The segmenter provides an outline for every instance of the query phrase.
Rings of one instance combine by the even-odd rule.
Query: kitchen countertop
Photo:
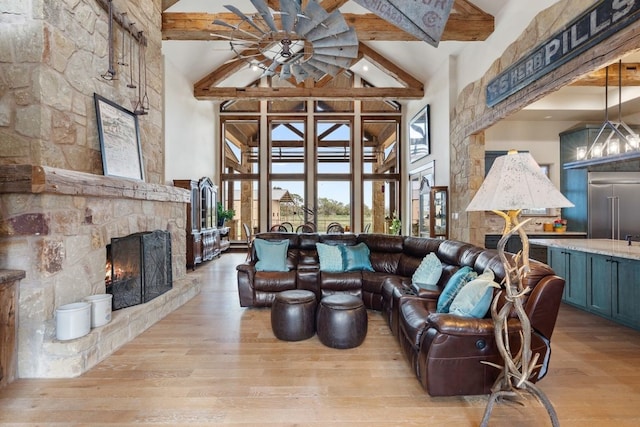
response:
[[[527,236],[557,236],[560,238],[563,236],[582,237],[586,237],[587,233],[585,232],[580,232],[568,231],[560,233],[558,232],[533,231],[527,231]],[[502,233],[486,233],[487,235],[496,236],[502,236]]]
[[[530,239],[528,243],[543,246],[574,250],[603,255],[614,256],[624,258],[640,260],[640,242],[633,242],[630,247],[627,241],[622,240],[602,239]]]

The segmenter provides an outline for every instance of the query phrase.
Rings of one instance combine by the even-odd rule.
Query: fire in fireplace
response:
[[[111,239],[111,243],[107,247],[106,282],[106,292],[113,294],[112,309],[115,310],[147,302],[166,292],[172,288],[171,247],[171,237],[169,231],[155,230],[157,231],[136,233],[128,236]]]

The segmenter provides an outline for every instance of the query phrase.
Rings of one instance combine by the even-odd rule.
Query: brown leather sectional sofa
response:
[[[469,318],[436,312],[437,298],[450,277],[462,266],[469,266],[480,274],[488,268],[495,272],[495,281],[500,283],[504,276],[504,270],[496,252],[458,241],[376,234],[304,234],[268,232],[256,235],[256,239],[275,241],[287,239],[289,243],[287,255],[288,272],[255,271],[257,257],[254,249],[250,261],[237,266],[238,287],[241,307],[269,307],[278,292],[290,289],[306,289],[315,292],[318,299],[331,294],[343,292],[361,297],[369,310],[380,311],[400,345],[415,374],[426,391],[434,396],[488,394],[500,370],[480,362],[489,361],[500,364],[502,360],[495,345],[493,323],[489,313],[482,319]],[[550,342],[562,297],[565,280],[559,277],[545,264],[532,260],[527,282],[532,289],[524,306],[533,327],[532,351],[539,354],[540,367],[534,374],[534,382],[546,375],[550,352]],[[321,272],[316,244],[353,245],[364,242],[370,250],[370,260],[374,271]],[[411,284],[412,276],[424,257],[431,252],[435,253],[444,267],[436,289],[427,290]],[[514,315],[509,324],[512,348],[517,349],[519,321]]]

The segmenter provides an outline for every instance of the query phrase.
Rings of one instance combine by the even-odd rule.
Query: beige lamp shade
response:
[[[497,210],[504,211],[526,209],[557,208],[574,206],[553,184],[544,173],[529,153],[519,153],[513,152],[496,158],[483,183],[466,210],[471,211],[484,211]]]

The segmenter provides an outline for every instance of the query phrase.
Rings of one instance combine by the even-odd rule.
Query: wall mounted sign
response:
[[[590,48],[637,20],[640,10],[640,2],[635,0],[600,0],[572,21],[563,29],[552,36],[527,55],[513,64],[489,82],[486,89],[486,102],[490,107],[495,105],[561,65],[576,57]]]
[[[441,38],[453,4],[454,0],[424,0],[420,1],[394,0],[353,0],[357,3],[385,20],[417,38],[437,47]]]
[[[94,99],[96,111],[98,133],[102,155],[103,171],[104,175],[135,179],[144,181],[144,172],[140,142],[138,118],[135,114],[112,101],[94,93]]]

